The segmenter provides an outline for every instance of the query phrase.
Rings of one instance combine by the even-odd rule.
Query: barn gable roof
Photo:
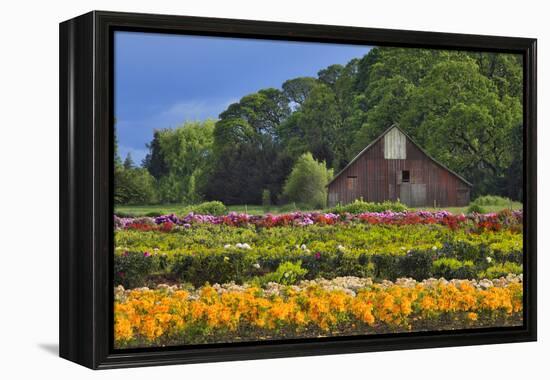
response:
[[[331,179],[327,185],[328,186],[333,182],[343,173],[356,161],[382,138],[390,131],[395,128],[405,135],[408,140],[413,144],[427,157],[434,163],[455,176],[470,187],[474,186],[471,183],[454,171],[448,168],[430,155],[409,136],[405,131],[400,128],[398,124],[393,124],[388,128],[379,136],[368,145],[362,150],[340,171]]]

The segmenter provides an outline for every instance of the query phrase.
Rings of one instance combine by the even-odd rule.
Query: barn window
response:
[[[357,177],[355,176],[348,176],[347,179],[347,190],[355,190],[356,188],[357,181]]]
[[[402,170],[402,182],[405,183],[409,183],[410,181],[410,172],[408,170],[404,170],[403,172]]]

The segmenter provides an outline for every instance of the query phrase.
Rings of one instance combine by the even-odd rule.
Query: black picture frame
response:
[[[96,369],[299,356],[502,343],[535,341],[537,336],[536,249],[537,234],[536,127],[536,39],[394,30],[227,19],[94,11],[60,23],[60,298],[60,356],[90,368]],[[523,327],[453,331],[439,331],[401,334],[296,340],[291,342],[258,342],[117,351],[113,349],[113,289],[112,285],[113,209],[113,34],[116,30],[298,41],[363,44],[368,45],[436,48],[517,53],[523,55],[524,73],[524,321]]]

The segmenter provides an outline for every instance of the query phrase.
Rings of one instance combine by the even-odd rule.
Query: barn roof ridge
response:
[[[438,161],[429,154],[413,139],[400,127],[398,123],[394,123],[389,127],[381,134],[363,149],[343,168],[330,180],[326,186],[328,186],[333,182],[349,167],[360,157],[374,145],[391,130],[395,128],[405,135],[418,149],[432,161],[437,165],[441,167],[455,176],[470,187],[473,187],[473,184],[468,181],[463,177],[454,171]]]

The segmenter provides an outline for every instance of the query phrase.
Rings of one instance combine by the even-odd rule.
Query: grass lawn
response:
[[[163,205],[143,205],[117,206],[115,212],[119,212],[126,215],[139,216],[144,216],[150,213],[169,214],[182,214],[186,206],[179,204],[165,204]],[[261,205],[233,205],[228,207],[228,211],[240,212],[258,215],[264,214],[264,211]],[[421,210],[435,211],[444,209],[454,214],[466,213],[468,207],[449,207],[447,208],[418,208],[415,210]],[[482,206],[488,212],[496,212],[502,210],[503,208],[522,209],[522,204],[518,202],[512,202],[510,206],[506,207],[500,206]],[[275,214],[296,211],[288,206],[271,206],[270,213]]]
[[[523,208],[522,203],[518,202],[511,202],[510,206],[506,206],[498,205],[499,206],[484,205],[481,207],[489,213],[501,211],[503,209],[508,208],[514,210],[519,210]],[[429,211],[446,210],[454,214],[467,213],[468,206],[464,207],[458,207],[436,208],[429,208],[431,207],[423,208],[413,208],[413,210],[425,210]]]
[[[125,214],[136,216],[144,216],[150,213],[170,214],[172,213],[177,214],[181,214],[186,207],[186,206],[179,204],[165,204],[163,205],[132,205],[116,206],[115,211],[117,213],[119,212]],[[246,213],[256,215],[260,215],[265,214],[262,205],[232,205],[227,207],[230,212]],[[295,211],[300,211],[298,208],[294,209],[290,206],[271,206],[269,213],[276,214],[285,213]]]

